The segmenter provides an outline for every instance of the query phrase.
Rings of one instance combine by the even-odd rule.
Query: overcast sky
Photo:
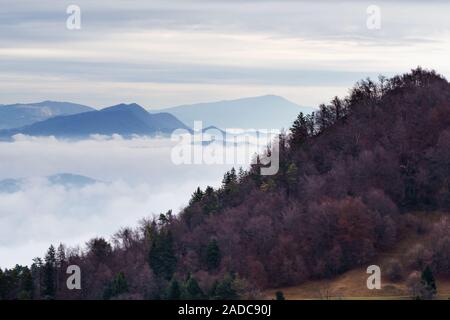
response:
[[[281,95],[301,105],[313,106],[327,101],[334,95],[344,95],[350,86],[363,77],[404,72],[419,65],[435,69],[446,76],[450,77],[450,18],[450,4],[445,1],[339,1],[192,0],[108,1],[74,0],[0,1],[0,104],[46,100],[66,100],[102,107],[122,102],[136,102],[148,108],[157,108],[182,104],[268,94]],[[81,30],[66,29],[67,8],[72,3],[81,8]],[[381,29],[367,29],[367,7],[377,5],[381,10]]]

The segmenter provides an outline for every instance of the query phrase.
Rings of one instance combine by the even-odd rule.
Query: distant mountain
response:
[[[83,105],[66,102],[44,101],[38,103],[22,104],[0,105],[0,129],[9,129],[21,127],[57,116],[66,115],[71,115],[95,110],[93,108]]]
[[[99,111],[96,110],[88,112],[67,116],[59,116],[35,123],[31,125],[16,129],[0,131],[0,137],[10,137],[13,135],[21,133],[26,135],[39,136],[76,137],[85,137],[94,134],[101,134],[106,135],[119,134],[125,136],[129,136],[134,134],[145,135],[151,135],[159,133],[166,134],[170,134],[173,130],[182,128],[189,129],[188,127],[171,114],[165,113],[157,113],[151,114],[139,105],[134,104],[121,104],[103,109]]]
[[[101,182],[85,176],[72,174],[68,173],[62,173],[58,174],[46,177],[46,178],[50,184],[63,186],[69,188],[79,188],[84,187],[99,182]],[[30,179],[20,178],[18,179],[8,179],[0,180],[0,193],[13,193],[17,192],[21,190],[24,184],[26,184]]]
[[[189,126],[193,127],[195,121],[202,120],[204,128],[210,126],[216,126],[222,129],[232,128],[255,129],[276,129],[287,128],[291,126],[293,119],[295,119],[299,112],[309,113],[315,110],[310,107],[302,107],[279,96],[271,95],[264,96],[222,101],[218,102],[204,103],[180,106],[168,108],[162,110],[172,114]]]
[[[82,187],[86,186],[100,182],[100,181],[81,175],[72,174],[68,173],[62,173],[54,175],[46,177],[51,184],[59,185],[62,185],[68,187]]]

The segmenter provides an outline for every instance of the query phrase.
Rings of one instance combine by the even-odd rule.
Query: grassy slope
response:
[[[407,231],[402,235],[402,239],[395,248],[379,255],[371,264],[375,264],[380,266],[382,271],[382,290],[369,290],[366,285],[367,277],[366,269],[362,267],[351,270],[332,279],[309,281],[298,286],[281,288],[268,290],[263,293],[264,297],[268,299],[273,299],[276,291],[282,291],[286,299],[300,300],[305,299],[409,299],[409,293],[405,280],[393,282],[383,276],[383,266],[390,258],[396,258],[401,261],[405,261],[405,254],[409,248],[418,243],[426,243],[428,240],[428,233],[420,235],[414,232]],[[437,299],[450,299],[450,278],[438,278],[436,280],[438,290]],[[414,215],[428,224],[435,222],[443,215],[439,213],[415,213]],[[404,279],[406,278],[412,270],[406,270]]]

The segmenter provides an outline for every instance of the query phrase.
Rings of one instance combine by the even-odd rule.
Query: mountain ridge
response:
[[[203,121],[203,127],[214,126],[224,129],[232,128],[253,129],[278,129],[287,128],[291,125],[292,119],[296,117],[299,112],[309,113],[315,110],[314,108],[300,106],[280,96],[270,94],[261,96],[230,99],[212,102],[207,102],[192,104],[186,104],[157,110],[169,112],[174,115],[189,126],[193,127],[195,121]]]
[[[16,134],[23,134],[35,136],[79,137],[84,137],[96,134],[110,135],[117,134],[128,136],[136,134],[141,135],[168,134],[177,129],[189,129],[186,125],[170,114],[164,113],[149,113],[142,107],[135,103],[127,104],[123,103],[99,110],[95,110],[66,116],[59,116],[48,119],[20,128],[0,131],[0,136],[7,137],[11,137]]]
[[[30,103],[19,103],[4,105],[0,105],[0,129],[12,129],[30,125],[36,122],[43,121],[52,117],[64,115],[69,115],[96,110],[93,108],[85,105],[69,102],[60,102],[47,100],[42,102]]]

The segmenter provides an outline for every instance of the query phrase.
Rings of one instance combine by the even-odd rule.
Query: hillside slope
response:
[[[275,175],[263,176],[260,161],[247,170],[225,172],[221,188],[195,189],[188,206],[176,215],[170,211],[150,220],[143,220],[137,230],[123,228],[114,237],[114,246],[104,239],[92,239],[83,253],[71,251],[61,264],[78,264],[84,271],[83,286],[90,289],[76,292],[58,288],[55,293],[56,298],[209,299],[258,298],[260,290],[291,287],[326,279],[339,279],[338,284],[358,278],[360,274],[347,280],[346,273],[353,270],[363,270],[399,246],[408,236],[408,229],[427,236],[405,251],[409,259],[390,262],[390,276],[397,278],[399,264],[406,272],[416,291],[415,295],[421,298],[433,298],[432,278],[440,279],[450,277],[450,217],[445,213],[450,211],[450,83],[435,72],[418,68],[406,74],[374,82],[368,79],[357,84],[345,99],[334,98],[329,104],[321,105],[317,113],[310,115],[298,114],[288,135],[280,135],[279,152],[279,170]],[[33,269],[37,275],[44,276],[47,269],[34,264]],[[118,290],[116,283],[127,284],[128,290]],[[409,212],[425,212],[420,219]],[[65,272],[63,268],[51,272]],[[421,274],[428,282],[421,281]]]
[[[318,299],[324,300],[333,299],[355,299],[359,300],[394,299],[409,299],[413,298],[411,278],[414,277],[416,263],[422,258],[416,254],[418,248],[434,246],[431,231],[435,228],[432,226],[450,215],[442,213],[421,212],[407,215],[414,223],[407,224],[403,230],[399,241],[391,248],[377,255],[369,264],[380,266],[381,270],[381,290],[368,290],[366,283],[369,276],[365,267],[358,267],[333,278],[317,280],[311,280],[297,286],[273,289],[264,291],[263,297],[267,299],[273,299],[278,291],[283,292],[284,297],[289,300]],[[437,298],[445,300],[450,299],[450,276],[446,275],[436,278],[437,292]]]

